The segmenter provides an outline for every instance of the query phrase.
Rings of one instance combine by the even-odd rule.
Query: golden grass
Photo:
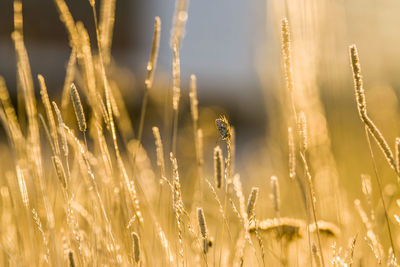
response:
[[[354,210],[341,202],[347,194],[338,190],[331,150],[327,131],[320,134],[317,122],[325,121],[318,94],[309,99],[305,85],[310,77],[298,80],[306,71],[296,68],[307,61],[299,54],[299,25],[292,31],[286,18],[280,20],[281,54],[285,82],[283,127],[285,136],[281,170],[263,171],[265,158],[255,151],[243,159],[242,150],[237,151],[235,127],[223,115],[213,120],[199,103],[197,77],[191,74],[188,98],[180,65],[180,51],[188,17],[188,1],[177,0],[171,36],[172,64],[172,93],[165,103],[173,116],[163,124],[145,116],[155,88],[157,59],[160,45],[161,19],[155,18],[152,44],[144,84],[140,118],[135,132],[124,102],[125,92],[120,90],[111,56],[116,0],[90,1],[94,17],[95,35],[90,37],[89,26],[75,20],[64,0],[53,0],[67,31],[71,49],[61,96],[49,95],[44,76],[38,75],[41,103],[35,98],[35,89],[23,34],[22,1],[15,0],[13,38],[16,53],[19,102],[15,109],[4,79],[0,75],[0,119],[9,142],[8,147],[1,143],[3,167],[0,177],[0,200],[2,211],[0,218],[0,263],[5,266],[312,266],[370,266],[381,265],[396,266],[400,220],[397,196],[392,184],[385,185],[382,173],[386,165],[379,165],[379,158],[374,156],[369,138],[371,134],[390,166],[398,176],[400,169],[400,138],[395,138],[395,153],[367,112],[366,99],[357,47],[350,45],[350,57],[358,112],[364,126],[376,181],[368,175],[361,175],[361,187],[357,179],[357,187],[363,197],[354,201]],[[153,126],[149,133],[144,124],[166,125],[165,129]],[[154,144],[148,145],[144,137],[154,136]],[[269,157],[280,160],[279,153],[271,153]],[[292,8],[288,7],[288,18],[293,17]],[[328,196],[322,187],[332,190]],[[73,107],[76,119],[71,121]],[[242,162],[236,163],[236,152]],[[377,194],[382,202],[375,203]],[[95,37],[97,49],[91,43]],[[191,105],[185,110],[185,101]],[[238,135],[243,132],[238,125]],[[97,3],[100,11],[97,17]]]

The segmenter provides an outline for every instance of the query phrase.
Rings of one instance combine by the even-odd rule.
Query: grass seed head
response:
[[[75,113],[78,123],[79,129],[81,132],[85,132],[87,129],[87,125],[85,116],[80,98],[79,94],[76,87],[74,83],[72,83],[71,86],[70,94],[74,109]]]
[[[250,194],[248,199],[247,210],[246,209],[248,219],[251,220],[252,216],[253,218],[256,202],[258,197],[259,189],[258,187],[253,187]]]
[[[133,244],[134,261],[137,263],[139,262],[140,258],[140,242],[138,234],[136,232],[132,232]]]
[[[203,251],[205,255],[208,251],[209,244],[208,240],[208,236],[207,225],[205,219],[204,213],[202,208],[197,208],[198,222],[202,238],[203,242]]]
[[[217,189],[221,189],[222,188],[223,178],[223,162],[222,151],[220,147],[218,146],[217,145],[214,149],[214,176],[216,184]]]
[[[216,126],[221,136],[222,140],[229,140],[231,136],[230,130],[230,126],[228,121],[225,116],[221,115],[216,121],[215,120]]]

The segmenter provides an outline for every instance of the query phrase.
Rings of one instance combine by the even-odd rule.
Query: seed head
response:
[[[222,115],[215,121],[216,125],[217,128],[221,136],[222,140],[229,140],[231,136],[230,130],[230,126],[228,121],[227,121],[226,117]]]

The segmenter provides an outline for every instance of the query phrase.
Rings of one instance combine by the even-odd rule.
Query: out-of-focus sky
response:
[[[264,34],[265,9],[261,0],[257,9],[255,4],[239,0],[221,0],[217,1],[207,0],[191,0],[189,4],[187,27],[181,50],[181,77],[183,90],[187,89],[190,74],[197,74],[200,100],[205,104],[222,105],[236,113],[247,117],[264,112],[262,90],[257,74],[255,61],[257,46],[256,42],[263,39],[260,35]],[[117,64],[133,72],[137,85],[141,85],[144,78],[152,40],[154,17],[161,16],[162,28],[158,68],[154,83],[160,82],[159,76],[167,77],[171,74],[172,54],[169,43],[175,5],[175,0],[157,0],[139,1],[117,0],[115,28],[112,53]],[[65,67],[70,51],[67,34],[59,17],[54,3],[50,0],[37,0],[35,1],[23,1],[25,43],[27,47],[34,76],[39,73],[44,74],[50,91],[55,92],[62,87],[65,71]],[[4,75],[11,91],[15,90],[16,81],[15,74],[15,56],[10,36],[13,26],[13,17],[12,0],[0,1],[0,75]],[[93,17],[88,1],[80,0],[65,0],[75,20],[82,20],[89,31],[93,47],[95,47]]]
[[[224,85],[233,89],[243,87],[246,91],[251,92],[257,80],[254,61],[255,53],[255,35],[260,33],[263,29],[255,28],[257,19],[253,13],[254,7],[246,2],[235,0],[226,0],[216,1],[206,0],[204,1],[190,1],[188,22],[181,52],[181,66],[183,79],[193,73],[197,74],[199,79],[205,84],[212,83],[219,87]],[[139,1],[131,1],[122,0],[117,1],[116,22],[113,51],[118,63],[130,68],[134,71],[141,68],[145,71],[145,66],[151,45],[153,22],[155,16],[160,16],[162,21],[162,30],[159,63],[160,71],[170,71],[172,58],[172,52],[169,46],[169,41],[175,5],[174,0],[164,1],[159,0]],[[28,1],[23,1],[25,39],[33,68],[33,72],[60,71],[59,66],[64,66],[69,50],[66,31],[58,18],[58,14],[53,1],[45,0],[38,0],[34,2]],[[10,36],[13,27],[12,0],[7,0],[0,3],[0,61],[0,72],[6,76],[11,75],[14,71],[15,64],[12,43]],[[93,37],[93,24],[92,15],[88,1],[72,0],[66,2],[69,6],[73,15],[76,20],[83,20]],[[62,73],[47,73],[51,75],[62,76]],[[92,37],[92,46],[94,41]]]

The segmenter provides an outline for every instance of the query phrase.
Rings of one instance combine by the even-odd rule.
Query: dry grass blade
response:
[[[81,159],[81,161],[86,169],[87,173],[89,177],[94,190],[94,194],[96,198],[101,211],[101,213],[104,219],[106,228],[112,243],[112,245],[115,249],[116,245],[115,240],[110,220],[105,208],[104,203],[100,194],[98,186],[91,166],[88,152],[85,148],[72,132],[66,125],[63,125],[65,129],[68,134],[68,141],[72,144],[75,149],[76,153]]]
[[[400,182],[400,177],[397,167],[395,159],[391,150],[389,146],[383,136],[379,130],[367,114],[367,109],[362,77],[361,72],[361,68],[357,49],[355,45],[351,45],[349,48],[350,52],[350,57],[353,74],[354,85],[357,104],[358,109],[361,121],[364,123],[369,132],[374,138],[374,139],[384,154],[386,159],[390,166],[398,175]]]
[[[67,5],[64,0],[54,0],[55,3],[59,13],[61,21],[63,22],[68,32],[70,41],[70,46],[74,49],[78,49],[79,45],[79,37],[75,24],[75,22],[71,14]]]
[[[17,164],[16,168],[16,172],[17,174],[18,184],[19,188],[23,204],[24,204],[25,208],[29,209],[30,203],[27,189],[25,179],[23,172],[23,171]]]
[[[172,121],[173,119],[172,125],[173,129],[172,130],[172,153],[176,153],[176,144],[178,128],[178,117],[179,113],[178,113],[180,97],[181,92],[180,83],[180,64],[179,51],[179,47],[177,43],[174,43],[173,48],[173,65],[172,70],[173,86],[172,91],[173,116]]]
[[[246,212],[247,212],[247,219],[251,221],[254,215],[254,213],[256,202],[258,197],[259,189],[258,187],[253,187],[249,196],[248,201]]]
[[[153,41],[151,51],[150,58],[147,65],[147,75],[145,81],[145,90],[144,95],[142,100],[142,104],[139,124],[138,135],[138,139],[140,143],[141,141],[144,124],[145,117],[147,106],[149,90],[151,89],[153,85],[154,75],[156,67],[159,48],[160,37],[161,27],[161,21],[159,17],[155,17],[155,23],[154,28]]]
[[[365,239],[369,247],[370,247],[374,254],[378,263],[381,263],[383,259],[384,255],[383,247],[382,246],[380,242],[373,229],[373,227],[366,213],[362,207],[360,202],[357,198],[354,202],[355,207],[360,216],[362,221],[366,227],[367,231]]]
[[[113,31],[115,20],[116,0],[104,0],[106,1],[101,1],[99,30],[100,32],[100,43],[105,65],[107,66],[110,62],[111,54],[111,50],[113,35]]]
[[[60,110],[58,108],[57,104],[53,101],[52,103],[58,119],[59,127],[59,133],[61,136],[62,149],[65,157],[68,157],[69,152],[66,135],[65,132],[64,123],[61,114]]]
[[[197,87],[197,81],[196,76],[192,74],[190,77],[190,91],[189,95],[190,99],[190,110],[192,118],[193,123],[193,127],[195,147],[196,152],[197,170],[197,178],[199,182],[199,192],[201,197],[203,194],[203,184],[202,180],[203,170],[203,141],[202,130],[198,126],[199,113],[198,110]]]
[[[365,196],[366,200],[367,200],[370,212],[371,221],[374,222],[375,220],[375,214],[372,202],[372,189],[371,178],[369,175],[361,174],[361,181],[362,191]]]
[[[203,146],[203,131],[201,128],[197,129],[196,135],[198,148],[197,154],[198,152],[198,164],[202,165],[204,161],[204,157],[203,152],[204,151]]]
[[[37,190],[43,194],[44,187],[43,186],[42,175],[43,171],[42,164],[39,129],[37,118],[37,109],[34,91],[34,87],[31,69],[27,51],[25,46],[22,27],[23,20],[22,15],[22,2],[18,0],[14,0],[14,26],[15,28],[12,34],[12,37],[17,58],[17,69],[18,81],[20,82],[23,94],[24,95],[25,107],[28,119],[28,145],[31,152],[28,156],[33,164],[39,179],[35,183]]]
[[[40,93],[42,98],[42,102],[43,102],[45,108],[46,114],[49,124],[51,136],[54,143],[54,147],[57,154],[59,155],[60,153],[58,141],[58,137],[56,125],[54,116],[47,91],[47,89],[44,78],[43,76],[39,74],[38,77],[39,82],[41,89]]]
[[[357,233],[357,235],[350,239],[349,245],[347,253],[347,260],[349,267],[351,267],[353,265],[354,257],[354,252],[357,239],[358,235]]]
[[[317,201],[315,192],[312,179],[308,165],[306,158],[304,154],[305,150],[300,154],[304,167],[305,178],[307,181],[309,190],[312,214],[316,230],[319,249],[321,257],[322,262],[322,266],[325,266],[325,262],[322,247],[319,228],[316,211],[316,203]],[[303,142],[304,144],[304,139]]]
[[[73,81],[74,81],[76,70],[76,50],[72,49],[67,65],[66,73],[64,81],[63,89],[62,94],[61,107],[63,111],[66,111],[68,104],[69,106],[70,94],[70,86]]]
[[[155,138],[156,151],[157,157],[157,164],[160,169],[160,173],[161,177],[166,177],[165,171],[164,152],[163,146],[160,133],[158,127],[153,127],[152,129],[154,138]],[[162,182],[162,179],[160,179],[160,182]]]
[[[233,187],[237,197],[239,201],[239,207],[240,217],[242,218],[246,218],[246,213],[245,198],[242,188],[242,184],[240,180],[240,176],[241,175],[237,174],[233,177]]]
[[[226,226],[229,234],[230,239],[232,242],[232,235],[230,230],[229,223],[227,219],[223,208],[220,200],[215,189],[212,185],[208,179],[206,179],[206,183],[207,183],[218,205],[219,209],[219,211]],[[240,215],[231,199],[230,200],[232,205],[235,213],[238,215],[239,220],[243,220],[242,219]]]
[[[64,168],[60,159],[58,156],[53,156],[52,159],[53,165],[55,169],[57,176],[64,189],[66,189],[67,185],[66,179],[66,175],[64,169]]]
[[[95,102],[96,96],[96,78],[94,66],[93,57],[91,49],[90,39],[87,30],[81,21],[76,23],[76,28],[80,37],[79,42],[80,46],[77,50],[77,55],[78,61],[81,66],[82,67],[86,83],[86,85],[89,95],[88,99],[91,106],[95,112],[95,116],[97,116],[97,110]]]
[[[37,213],[35,209],[32,209],[33,218],[36,225],[42,237],[45,253],[44,259],[47,264],[49,264],[50,256],[50,252],[49,247],[48,240],[42,226],[42,224],[38,214]]]
[[[46,123],[42,115],[40,114],[39,113],[39,118],[45,132],[46,138],[50,146],[52,155],[57,155],[52,139],[52,138],[49,131]]]
[[[150,58],[147,65],[147,74],[145,82],[146,88],[148,91],[151,87],[152,88],[154,76],[154,74],[156,67],[157,59],[158,55],[160,38],[161,28],[161,21],[158,15],[155,19],[154,29],[153,40],[151,51]]]
[[[0,100],[1,102],[7,119],[6,119],[9,125],[10,131],[10,137],[13,141],[15,147],[18,152],[21,152],[25,146],[24,143],[25,143],[25,139],[22,133],[20,125],[18,121],[17,115],[15,110],[13,106],[3,77],[1,75],[0,77]]]

